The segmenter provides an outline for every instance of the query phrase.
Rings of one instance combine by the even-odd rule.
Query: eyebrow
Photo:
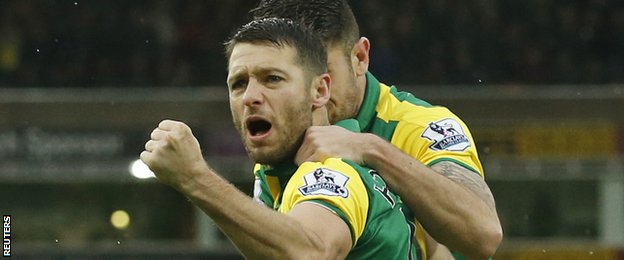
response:
[[[282,74],[287,75],[286,71],[285,71],[281,69],[276,67],[270,66],[271,67],[267,67],[258,69],[258,74],[263,74],[261,75],[269,74],[275,72]]]
[[[278,68],[274,66],[265,66],[256,69],[252,69],[252,74],[257,75],[264,75],[269,74],[273,72],[276,72],[284,75],[288,75],[288,73],[282,69]],[[241,74],[245,74],[248,70],[247,67],[241,67],[240,69],[234,68],[234,72],[227,78],[228,87],[230,83],[230,82],[238,79],[241,78]]]
[[[241,73],[242,74],[246,71],[247,71],[246,67],[243,67],[239,69],[234,69],[234,71],[232,74],[228,74],[228,76],[226,79],[226,84],[229,86],[241,77]]]

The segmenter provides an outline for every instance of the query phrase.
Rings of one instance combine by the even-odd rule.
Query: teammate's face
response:
[[[327,51],[328,57],[328,71],[330,75],[332,83],[331,88],[331,95],[330,100],[327,104],[330,120],[333,123],[345,119],[355,117],[358,111],[360,105],[358,88],[356,85],[356,74],[353,67],[352,58],[351,54],[346,54],[342,46],[338,45],[329,46]]]
[[[305,131],[312,123],[312,108],[308,82],[304,71],[296,60],[296,50],[291,47],[278,48],[273,46],[244,43],[240,43],[235,46],[230,57],[227,82],[230,96],[230,106],[234,123],[242,138],[247,152],[254,161],[264,164],[275,164],[291,158],[296,152],[301,143],[301,139]]]

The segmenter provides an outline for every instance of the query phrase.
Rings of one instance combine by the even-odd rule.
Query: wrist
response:
[[[370,166],[368,167],[376,168],[376,164],[382,152],[381,150],[380,141],[384,141],[377,136],[373,134],[369,133],[365,133],[363,136],[364,143],[363,143],[362,147],[366,147],[363,150],[362,159],[365,165]]]
[[[178,190],[182,193],[188,196],[201,189],[205,182],[210,182],[204,178],[209,177],[212,171],[205,162],[198,163],[193,167],[188,168],[188,174],[181,178],[175,187]]]

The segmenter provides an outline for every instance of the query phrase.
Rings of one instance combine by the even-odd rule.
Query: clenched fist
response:
[[[152,132],[150,136],[150,140],[146,142],[144,151],[140,154],[140,158],[155,174],[161,182],[172,186],[177,189],[181,189],[192,180],[200,175],[201,172],[208,167],[202,155],[199,143],[192,133],[191,129],[185,124],[181,122],[170,120],[163,120]]]

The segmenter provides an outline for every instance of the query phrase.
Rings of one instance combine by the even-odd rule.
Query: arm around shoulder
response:
[[[368,145],[363,157],[366,164],[377,170],[392,189],[400,195],[406,204],[415,213],[418,220],[435,239],[451,249],[471,258],[484,259],[493,255],[502,241],[502,229],[496,211],[493,197],[487,185],[481,176],[455,163],[448,161],[442,161],[429,167],[400,150],[390,143],[372,134],[364,134]]]

